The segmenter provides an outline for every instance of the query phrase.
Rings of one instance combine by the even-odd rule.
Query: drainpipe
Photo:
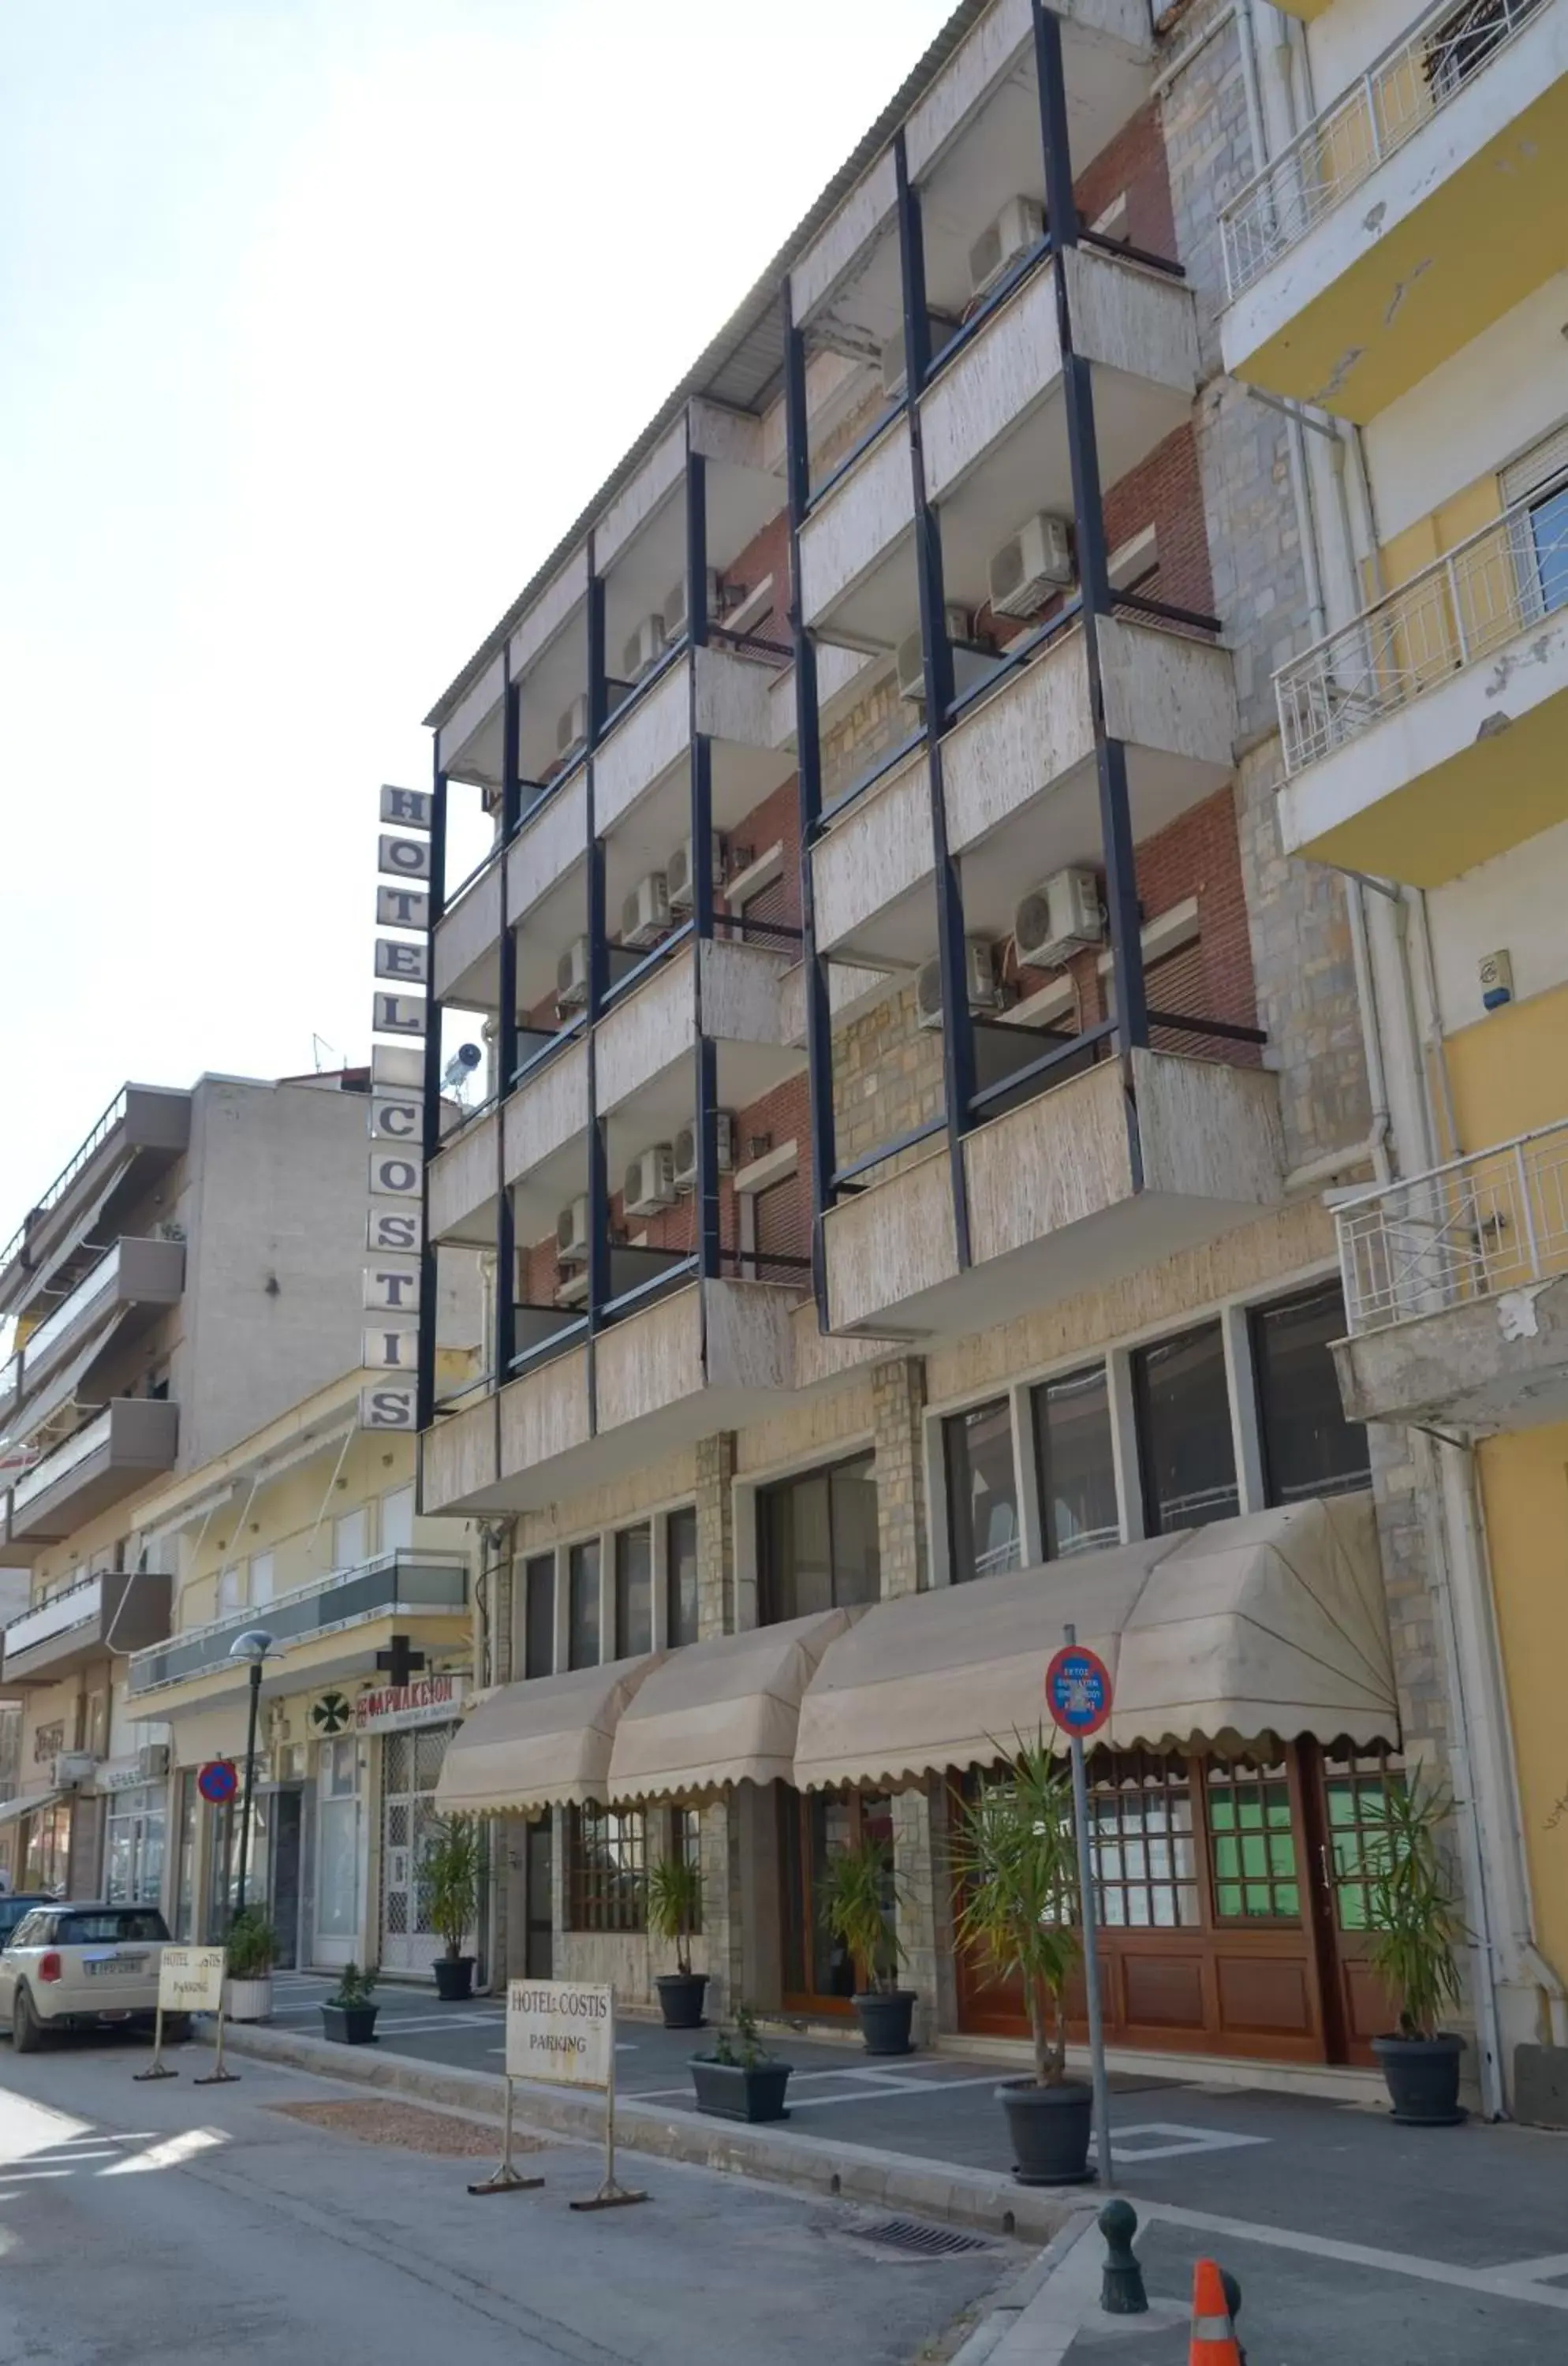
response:
[[[1392,1123],[1382,1031],[1372,977],[1364,889],[1360,879],[1346,874],[1343,884],[1351,942],[1356,992],[1371,1107],[1369,1144],[1375,1178],[1380,1186],[1391,1181],[1393,1167],[1390,1145]]]

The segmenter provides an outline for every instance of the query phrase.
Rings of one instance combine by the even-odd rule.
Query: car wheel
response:
[[[28,1991],[24,1987],[18,1987],[14,1999],[12,2019],[12,2034],[14,2048],[17,2055],[38,2051],[43,2043],[43,2031]]]

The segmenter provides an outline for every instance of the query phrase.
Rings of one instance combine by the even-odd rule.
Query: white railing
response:
[[[1345,1202],[1336,1212],[1348,1330],[1352,1336],[1538,1284],[1568,1272],[1568,1120]]]
[[[1495,650],[1568,602],[1568,473],[1565,469],[1337,631],[1280,669],[1274,677],[1285,773],[1292,776]]]
[[[121,1251],[118,1242],[98,1259],[70,1292],[25,1341],[22,1353],[28,1363],[36,1364],[56,1340],[62,1336],[99,1294],[113,1285],[118,1276]]]
[[[1544,0],[1440,0],[1224,206],[1220,215],[1227,291],[1234,301],[1441,111],[1532,17]]]
[[[4,1631],[5,1651],[7,1660],[79,1626],[99,1619],[102,1612],[102,1575],[95,1575],[68,1588],[7,1623]]]
[[[112,1414],[107,1408],[15,1483],[12,1493],[13,1517],[29,1502],[46,1491],[110,1439]]]

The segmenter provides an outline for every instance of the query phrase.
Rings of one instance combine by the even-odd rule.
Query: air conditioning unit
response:
[[[1036,200],[1017,196],[1008,201],[991,225],[970,248],[969,264],[972,299],[980,299],[1013,262],[1043,239],[1045,224],[1043,208]]]
[[[914,703],[923,702],[925,695],[924,657],[921,633],[917,630],[897,644],[897,667],[899,695],[902,699]],[[945,630],[950,643],[965,643],[972,635],[972,620],[968,611],[950,604],[944,611]]]
[[[997,614],[1021,620],[1031,619],[1043,610],[1058,592],[1077,580],[1068,532],[1064,521],[1041,512],[1028,520],[1023,526],[991,556],[988,571],[989,604]]]
[[[1069,868],[1054,873],[1018,905],[1013,920],[1018,962],[1030,967],[1049,967],[1064,963],[1073,952],[1097,946],[1103,939],[1104,922],[1095,874],[1088,869]]]
[[[57,1753],[52,1762],[51,1782],[55,1789],[76,1788],[91,1781],[97,1763],[92,1752],[73,1751]]]
[[[674,1142],[674,1182],[678,1192],[694,1189],[697,1181],[698,1135],[694,1125],[679,1130]],[[733,1171],[735,1131],[734,1117],[729,1111],[716,1112],[717,1160],[719,1173],[724,1174]]]
[[[998,976],[995,945],[988,939],[970,938],[965,940],[968,1006],[973,1014],[1001,1008],[1006,997]],[[924,963],[918,972],[916,985],[917,1020],[921,1028],[936,1030],[942,1024],[941,960],[934,959]]]
[[[557,745],[558,758],[564,759],[586,744],[588,733],[588,700],[585,693],[580,693],[558,717],[557,728]]]
[[[626,1171],[623,1189],[624,1209],[627,1216],[652,1215],[674,1204],[676,1195],[674,1178],[674,1153],[669,1142],[651,1145],[630,1162]]]
[[[138,1778],[143,1782],[152,1782],[165,1778],[169,1770],[169,1746],[165,1741],[142,1745],[136,1753]]]
[[[557,1259],[563,1263],[586,1263],[588,1253],[589,1202],[586,1195],[580,1195],[558,1211],[556,1227]]]
[[[666,647],[682,637],[688,629],[687,578],[683,572],[666,594],[661,608],[663,636]],[[711,621],[721,613],[721,594],[718,569],[711,567],[706,569],[707,616]]]
[[[671,910],[665,873],[654,871],[643,878],[623,901],[621,940],[624,945],[640,948],[652,944],[670,927]]]
[[[557,1005],[562,1009],[579,1008],[586,1005],[589,990],[590,946],[587,935],[578,936],[559,957],[557,968]]]
[[[657,662],[668,642],[662,615],[655,614],[643,619],[624,647],[622,674],[626,680],[635,682]]]
[[[672,852],[667,863],[665,876],[671,912],[690,910],[694,900],[693,843],[689,836]],[[710,858],[713,884],[716,890],[722,888],[725,876],[725,844],[721,834],[716,831],[712,835]]]

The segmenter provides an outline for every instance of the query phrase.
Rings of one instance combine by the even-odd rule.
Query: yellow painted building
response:
[[[470,1524],[418,1515],[412,1438],[356,1427],[359,1376],[349,1375],[144,1506],[141,1518],[172,1575],[169,1633],[129,1661],[124,1713],[167,1732],[169,1766],[164,1904],[178,1936],[219,1936],[239,1899],[242,1815],[202,1799],[197,1776],[212,1762],[231,1761],[243,1795],[251,1697],[250,1663],[232,1655],[240,1637],[259,1632],[269,1639],[257,1696],[254,1811],[246,1851],[246,1902],[265,1905],[277,1931],[279,1965],[336,1966],[351,1960],[423,1976],[438,1949],[420,1926],[418,1853],[445,1746],[476,1677]],[[393,1659],[400,1641],[423,1661],[399,1684]]]

